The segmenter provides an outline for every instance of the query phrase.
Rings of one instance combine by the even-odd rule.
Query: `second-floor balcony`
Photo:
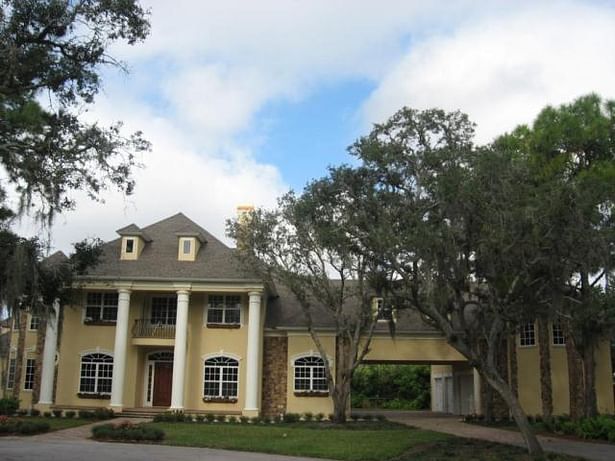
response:
[[[170,339],[175,339],[175,324],[164,323],[156,320],[157,319],[136,319],[133,327],[132,334],[133,338],[147,338]]]

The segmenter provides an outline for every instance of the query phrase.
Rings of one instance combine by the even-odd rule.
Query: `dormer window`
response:
[[[200,249],[206,242],[204,236],[199,232],[178,232],[176,234],[178,238],[178,261],[195,261]]]
[[[377,297],[372,299],[372,311],[375,317],[378,322],[388,322],[392,321],[395,322],[396,320],[395,310],[394,307],[389,305],[390,304],[385,304],[384,299],[379,297]]]
[[[125,260],[137,260],[144,249],[147,243],[151,242],[151,238],[142,230],[134,224],[132,224],[124,228],[118,230],[117,233],[122,237],[121,244],[121,250],[120,259]]]

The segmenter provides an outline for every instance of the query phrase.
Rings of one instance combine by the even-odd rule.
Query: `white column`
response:
[[[184,406],[184,388],[186,361],[187,345],[188,316],[189,296],[189,291],[185,290],[181,290],[177,292],[177,307],[175,331],[175,339],[173,363],[172,388],[171,401],[171,409],[176,410],[181,410]]]
[[[122,288],[118,290],[118,305],[115,335],[112,385],[111,401],[110,406],[121,409],[123,405],[123,396],[128,335],[130,298],[131,290]]]
[[[47,320],[45,340],[44,345],[39,400],[38,404],[49,405],[53,403],[53,390],[55,371],[55,359],[57,351],[57,332],[59,313],[59,301],[57,298],[52,305],[52,309]]]
[[[478,415],[482,414],[481,391],[481,379],[480,375],[476,369],[473,369],[473,380],[474,402],[474,413]]]
[[[258,405],[258,385],[260,353],[261,345],[260,340],[261,306],[261,292],[249,292],[249,310],[248,333],[247,352],[246,375],[246,395],[244,412],[252,412],[257,414],[259,410]]]

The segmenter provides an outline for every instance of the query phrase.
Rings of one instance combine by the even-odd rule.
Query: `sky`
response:
[[[51,250],[71,251],[71,244],[87,237],[116,238],[115,230],[134,222],[140,228],[181,211],[224,242],[225,219],[233,217],[239,204],[274,207],[277,197],[290,189],[300,191],[307,182],[325,175],[329,166],[353,161],[345,149],[359,137],[368,134],[373,124],[382,122],[403,106],[424,109],[435,107],[466,112],[477,125],[476,142],[484,143],[522,123],[530,123],[544,105],[560,105],[590,92],[615,100],[615,1],[525,1],[317,0],[175,0],[141,1],[151,12],[151,34],[145,42],[132,47],[122,44],[112,46],[111,54],[128,64],[129,73],[107,68],[103,72],[103,91],[84,117],[105,125],[122,119],[126,134],[140,129],[152,144],[152,151],[139,156],[143,167],[136,171],[136,193],[127,197],[113,191],[104,194],[104,203],[95,203],[76,192],[77,209],[58,216],[51,232]],[[21,225],[22,232],[40,232],[25,219]]]

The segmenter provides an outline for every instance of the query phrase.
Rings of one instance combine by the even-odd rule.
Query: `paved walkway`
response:
[[[389,420],[398,422],[416,427],[445,433],[461,437],[485,440],[500,443],[525,447],[525,443],[519,433],[514,431],[501,429],[490,428],[478,425],[464,423],[458,416],[454,416],[424,411],[375,411],[374,413],[385,414]],[[576,441],[558,437],[538,436],[540,442],[546,451],[581,457],[595,461],[615,461],[615,446],[607,444]]]
[[[290,461],[324,461],[320,459],[295,457],[257,453],[199,448],[176,447],[160,445],[146,444],[102,443],[88,439],[92,427],[105,422],[98,422],[77,427],[28,437],[3,437],[0,443],[0,461],[27,461],[34,460],[57,461],[107,461],[111,460],[134,461]],[[142,422],[146,419],[124,418],[117,418],[112,421],[116,423],[123,421]]]

